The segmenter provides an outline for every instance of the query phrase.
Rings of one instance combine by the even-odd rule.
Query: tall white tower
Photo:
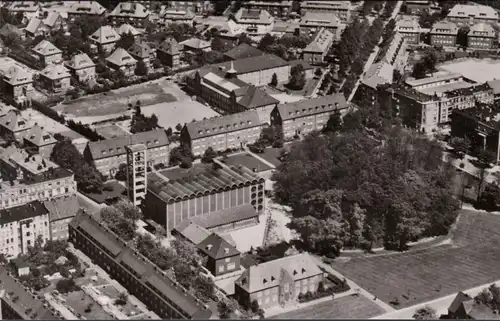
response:
[[[134,144],[126,147],[127,153],[127,179],[128,197],[132,204],[139,206],[145,197],[147,189],[147,149],[145,145],[141,144]]]

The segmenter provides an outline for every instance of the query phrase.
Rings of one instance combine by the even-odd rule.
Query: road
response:
[[[362,75],[369,70],[369,69],[373,63],[380,49],[378,45],[377,45],[372,52],[364,66],[363,74]],[[403,1],[398,1],[390,18],[391,19],[388,19],[384,22],[384,26],[392,19],[395,19],[400,10],[403,3]],[[361,82],[362,76],[356,83],[348,99],[349,103],[353,98]],[[379,40],[379,44],[380,44],[382,40],[382,35]]]

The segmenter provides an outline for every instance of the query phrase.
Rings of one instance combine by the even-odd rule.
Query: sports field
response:
[[[492,80],[499,77],[500,73],[500,60],[486,59],[479,59],[469,58],[471,59],[460,60],[460,61],[445,63],[437,68],[440,69],[455,73],[461,74],[465,77],[470,79],[476,82],[481,83]]]

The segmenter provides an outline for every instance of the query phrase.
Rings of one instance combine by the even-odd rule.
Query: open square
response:
[[[470,58],[468,59],[446,63],[439,66],[438,65],[438,69],[445,70],[449,72],[462,74],[463,76],[472,80],[476,82],[481,83],[492,80],[496,78],[500,75],[500,60],[486,59],[476,59]]]
[[[500,216],[463,210],[459,218],[456,229],[452,233],[452,244],[441,245],[425,249],[414,250],[404,253],[393,253],[355,258],[338,258],[332,263],[332,267],[384,302],[391,304],[396,309],[407,307],[448,295],[470,288],[493,282],[500,279],[500,271],[498,263],[500,256]]]

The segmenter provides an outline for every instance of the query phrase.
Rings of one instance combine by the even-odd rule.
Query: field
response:
[[[109,124],[103,126],[97,127],[94,129],[98,132],[97,133],[104,137],[106,139],[110,139],[120,137],[128,136],[130,134],[127,132],[121,127],[114,124]]]
[[[261,161],[250,154],[248,153],[240,153],[238,154],[232,155],[228,155],[228,156],[224,161],[224,163],[230,166],[235,165],[241,164],[241,165],[245,166],[251,170],[254,168],[256,169],[256,172],[266,171],[271,169],[271,167]]]
[[[475,59],[471,58],[455,62],[446,63],[438,67],[438,69],[446,70],[447,71],[461,74],[465,77],[477,82],[481,83],[492,80],[497,77],[500,73],[500,60],[484,59]]]
[[[384,302],[389,303],[398,301],[400,305],[392,304],[396,308],[403,308],[455,293],[459,291],[495,281],[500,279],[500,271],[498,267],[498,261],[500,257],[500,216],[462,210],[452,238],[452,244],[444,245],[402,253],[385,254],[377,256],[358,258],[340,258],[332,263],[332,267]]]
[[[304,308],[275,316],[270,319],[351,319],[367,319],[381,314],[384,312],[379,306],[362,296],[348,296],[324,302]]]
[[[112,91],[105,93],[97,94],[89,96],[64,104],[54,107],[55,110],[69,116],[76,117],[95,117],[113,115],[118,115],[127,112],[129,103],[134,105],[140,100],[141,106],[145,106],[158,104],[162,102],[172,102],[177,100],[172,94],[165,92],[159,84],[155,83],[149,83],[147,84],[141,84]]]

